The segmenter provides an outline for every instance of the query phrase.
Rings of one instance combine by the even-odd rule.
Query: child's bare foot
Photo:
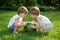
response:
[[[18,32],[13,32],[14,34],[18,34]]]
[[[43,33],[46,31],[44,29],[40,29],[40,32]]]

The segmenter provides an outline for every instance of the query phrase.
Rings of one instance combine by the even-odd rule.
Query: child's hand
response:
[[[26,21],[24,22],[23,23],[24,26],[27,25],[28,21]]]
[[[35,22],[33,19],[32,22]]]
[[[16,26],[21,26],[21,22],[17,23],[13,24]]]
[[[28,21],[24,21],[27,23],[28,23]]]

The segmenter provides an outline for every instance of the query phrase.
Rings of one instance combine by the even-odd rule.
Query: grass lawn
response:
[[[43,34],[38,31],[33,32],[35,31],[27,31],[27,32],[22,29],[24,28],[22,28],[18,30],[19,34],[17,35],[13,34],[11,30],[10,32],[7,27],[7,25],[9,21],[10,18],[18,12],[16,11],[0,11],[0,40],[60,40],[60,12],[41,12],[41,14],[47,16],[52,22],[53,26],[52,30],[50,30]],[[26,20],[31,21],[33,19],[31,18],[30,17],[27,13],[27,16],[23,19]]]

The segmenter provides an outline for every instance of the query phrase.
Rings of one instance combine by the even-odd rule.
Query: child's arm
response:
[[[42,28],[42,18],[40,17],[38,18],[37,19],[39,26],[37,27]]]
[[[24,21],[26,22],[22,22],[23,26],[27,25],[28,21]]]
[[[18,17],[17,19],[16,17],[14,25],[17,26],[24,26],[28,23],[26,22],[20,22]]]
[[[19,18],[16,18],[15,21],[14,26],[21,26],[22,24],[23,23],[19,22]]]

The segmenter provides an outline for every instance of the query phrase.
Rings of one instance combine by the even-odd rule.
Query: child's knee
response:
[[[20,25],[18,24],[13,25],[16,27],[20,27]]]

